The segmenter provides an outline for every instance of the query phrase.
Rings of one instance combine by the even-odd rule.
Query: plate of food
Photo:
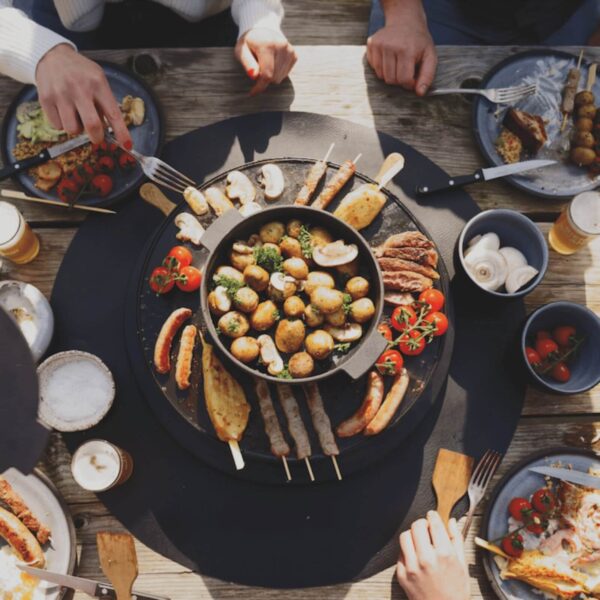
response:
[[[573,479],[573,474],[600,476],[600,461],[594,453],[570,448],[560,448],[534,454],[518,464],[500,481],[492,495],[482,525],[482,534],[489,544],[483,558],[485,570],[498,597],[507,600],[528,600],[574,598],[597,598],[600,592],[600,489],[548,476],[555,469],[565,469],[567,479]]]
[[[4,593],[3,598],[28,598],[32,600],[57,600],[64,596],[66,589],[61,591],[60,586],[49,584],[22,572],[17,566],[22,563],[27,563],[32,566],[63,574],[72,574],[75,568],[76,556],[76,542],[75,531],[67,509],[54,486],[47,477],[37,470],[33,474],[25,475],[12,467],[0,476],[0,591]]]
[[[171,212],[149,244],[132,301],[136,306],[129,352],[139,380],[154,411],[181,442],[205,460],[231,471],[234,465],[223,441],[253,460],[272,463],[287,462],[327,461],[339,476],[335,457],[344,455],[344,466],[350,469],[350,455],[357,456],[356,465],[376,456],[368,450],[377,435],[399,435],[406,416],[419,400],[436,398],[447,374],[452,336],[445,336],[452,314],[447,270],[430,235],[391,193],[357,171],[352,160],[341,165],[306,159],[282,158],[252,162],[218,175]],[[286,482],[279,470],[274,482]]]
[[[490,165],[499,166],[533,158],[557,160],[557,164],[505,178],[514,186],[543,198],[568,199],[581,192],[596,188],[600,182],[600,160],[595,151],[600,152],[600,126],[600,111],[596,110],[597,98],[600,98],[600,83],[596,80],[594,67],[584,59],[562,51],[544,49],[529,51],[512,56],[496,65],[482,81],[481,88],[499,88],[537,83],[537,93],[520,100],[512,106],[494,104],[479,96],[473,104],[473,121],[475,137],[481,151]]]
[[[122,151],[114,144],[104,142],[96,145],[88,143],[43,164],[14,176],[26,192],[34,196],[71,203],[75,202],[95,206],[108,206],[125,197],[138,187],[144,177],[142,170],[130,155]],[[11,104],[4,119],[0,144],[2,159],[5,165],[33,156],[44,149],[72,138],[66,132],[55,129],[49,122],[38,101],[37,90],[34,86],[25,86]],[[145,155],[156,156],[162,144],[163,132],[162,117],[153,93],[142,81],[125,69],[111,63],[101,62],[109,83],[130,131],[135,150]]]

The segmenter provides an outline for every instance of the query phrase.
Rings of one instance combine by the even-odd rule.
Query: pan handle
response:
[[[380,356],[387,348],[388,342],[380,333],[377,328],[373,328],[372,330],[363,341],[359,350],[349,359],[340,365],[340,369],[346,373],[351,378],[355,380],[360,378],[370,369]]]
[[[213,252],[226,234],[232,229],[244,220],[244,218],[237,209],[229,209],[211,224],[202,235],[201,242],[202,244],[209,252]]]

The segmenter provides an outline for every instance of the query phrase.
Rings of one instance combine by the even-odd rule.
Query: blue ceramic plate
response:
[[[139,96],[144,100],[146,112],[145,119],[142,125],[130,128],[135,149],[144,155],[157,156],[162,143],[163,135],[162,117],[156,101],[150,89],[139,79],[121,67],[108,62],[99,62],[104,70],[116,99],[119,103],[125,95]],[[0,149],[4,164],[15,162],[11,152],[18,142],[16,111],[18,106],[24,102],[38,100],[37,89],[29,85],[24,87],[10,105],[4,119],[0,141]],[[78,203],[96,206],[106,206],[111,205],[124,198],[137,188],[145,177],[138,165],[134,170],[124,173],[117,168],[113,176],[114,186],[111,194],[103,198],[90,195],[83,195]],[[33,178],[26,173],[20,173],[14,177],[28,194],[54,200],[58,199],[54,189],[49,192],[44,192],[35,187]]]
[[[574,469],[587,472],[590,467],[600,468],[600,461],[593,453],[573,448],[559,448],[536,453],[526,458],[509,471],[498,484],[492,494],[482,524],[481,536],[487,540],[494,540],[502,537],[507,533],[508,523],[508,505],[513,497],[524,497],[528,498],[538,489],[544,486],[545,482],[544,476],[529,471],[529,467],[540,466],[553,466],[559,463],[564,466],[571,465]],[[494,590],[500,599],[507,600],[539,600],[543,598],[539,591],[534,591],[532,587],[527,584],[518,581],[501,579],[498,568],[490,552],[482,550],[484,568]]]
[[[560,130],[562,118],[560,111],[562,92],[568,71],[576,65],[577,57],[564,52],[544,49],[530,51],[512,56],[496,65],[486,76],[480,86],[485,89],[507,87],[537,82],[538,88],[537,94],[518,101],[513,107],[541,116],[545,120],[548,140],[543,148],[536,154],[535,158],[558,160],[558,164],[528,172],[522,175],[504,178],[511,184],[535,195],[546,198],[569,199],[578,193],[596,188],[600,183],[600,176],[591,179],[587,170],[568,163],[569,134],[571,130],[572,120],[561,137]],[[475,138],[488,164],[496,166],[504,164],[496,150],[495,145],[507,107],[491,103],[479,95],[473,105],[473,121]],[[585,87],[589,65],[584,59],[581,69],[580,90]],[[596,80],[592,90],[600,100],[600,81]]]

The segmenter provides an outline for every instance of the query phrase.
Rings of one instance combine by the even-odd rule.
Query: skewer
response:
[[[596,78],[597,67],[597,63],[593,63],[590,67],[588,71],[587,83],[586,86],[586,91],[591,92],[592,89],[594,85]]]
[[[331,459],[338,479],[340,482],[342,479],[341,471],[340,471],[338,463],[335,455],[331,455]]]
[[[356,158],[352,161],[355,166],[361,157],[363,153],[359,153]]]
[[[563,132],[566,126],[568,118],[568,113],[564,113],[563,116],[563,118],[560,129],[560,132]]]
[[[291,481],[292,478],[291,475],[287,461],[286,457],[285,456],[281,456],[281,457],[286,475],[287,481]]]
[[[577,93],[577,89],[581,74],[580,69],[583,56],[583,48],[580,52],[577,63],[575,69],[570,69],[567,78],[567,84],[564,89],[569,90],[569,80],[572,72],[576,70],[577,74],[576,83],[573,89],[574,95]],[[562,107],[564,111],[563,113],[563,117],[560,128],[560,132],[563,132],[567,124],[568,118],[571,113],[573,109],[572,106],[565,109],[565,101],[563,97],[563,102]]]
[[[331,144],[326,154],[322,160],[322,162],[327,162],[328,159],[335,145],[335,143],[331,143]]]
[[[583,55],[583,47],[580,51],[580,53],[578,58],[577,67],[575,67],[579,70],[581,66]]]
[[[7,198],[22,200],[30,202],[55,206],[66,208],[72,208],[92,212],[107,214],[116,214],[116,211],[104,208],[90,206],[78,204],[65,204],[64,202],[56,201],[29,196],[20,191],[6,190],[0,190],[0,195]]]
[[[245,466],[244,460],[237,440],[228,440],[228,444],[235,464],[236,470],[242,470]]]
[[[509,559],[510,557],[505,553],[497,546],[479,537],[475,537],[474,540],[476,545],[493,553],[499,556]]]
[[[309,475],[311,482],[314,482],[315,480],[311,464],[308,457],[305,457],[304,459]]]

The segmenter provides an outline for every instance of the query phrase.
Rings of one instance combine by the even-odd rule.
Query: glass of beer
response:
[[[17,264],[24,264],[30,262],[35,259],[39,252],[40,245],[39,239],[27,223],[20,212],[11,204],[0,200],[0,254]]]
[[[128,452],[105,440],[93,439],[82,444],[73,455],[71,466],[72,474],[76,482],[84,489],[96,492],[105,491],[122,484],[129,479],[133,470],[133,459]]]
[[[600,235],[600,193],[591,191],[578,194],[563,211],[549,232],[549,244],[556,252],[566,255],[572,254],[585,245],[593,238]]]

